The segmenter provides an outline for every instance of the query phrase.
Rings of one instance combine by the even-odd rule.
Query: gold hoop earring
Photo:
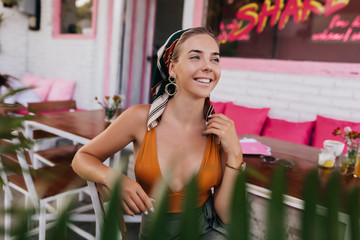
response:
[[[169,82],[165,87],[165,91],[169,96],[173,96],[177,93],[178,89],[178,87],[175,81],[176,79],[176,77],[174,76],[169,76],[169,79],[168,77]]]

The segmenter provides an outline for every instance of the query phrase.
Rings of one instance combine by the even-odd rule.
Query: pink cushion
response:
[[[212,103],[215,113],[224,113],[225,108],[226,104],[225,102],[212,102]]]
[[[270,108],[250,108],[233,104],[232,102],[227,102],[224,113],[226,115],[234,121],[236,129],[238,135],[251,134],[260,135],[269,112]]]
[[[309,145],[311,136],[312,129],[315,121],[299,122],[290,122],[285,120],[268,118],[263,131],[262,136],[273,138],[286,141],[300,144]]]
[[[52,87],[50,90],[47,100],[50,101],[55,101],[70,100],[73,98],[73,94],[75,86],[75,81],[66,80],[58,79],[52,79],[53,83],[54,82]]]
[[[49,93],[53,83],[53,80],[44,78],[42,77],[33,75],[29,73],[25,73],[21,81],[28,86],[34,87],[33,88],[33,90],[40,99],[40,101],[44,101],[47,100],[47,97]]]
[[[24,110],[26,109],[17,111],[17,114],[25,115],[29,114],[28,110]]]
[[[320,148],[323,148],[323,141],[326,140],[336,140],[344,142],[341,136],[333,136],[332,133],[337,127],[339,127],[343,133],[345,127],[349,126],[352,130],[356,131],[360,131],[360,123],[346,121],[329,118],[318,115],[315,123],[314,138],[313,136],[312,146]],[[344,154],[346,151],[346,146],[344,149]]]
[[[39,76],[33,76],[33,75],[29,73],[25,73],[22,79],[21,80],[23,83],[29,86],[33,86],[35,84],[36,80],[36,78]]]

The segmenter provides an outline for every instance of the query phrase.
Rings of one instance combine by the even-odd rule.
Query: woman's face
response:
[[[183,94],[187,93],[196,97],[201,97],[203,98],[208,97],[217,84],[221,73],[219,61],[220,61],[219,48],[217,44],[213,38],[206,34],[202,34],[193,36],[186,40],[180,47],[180,54],[177,62],[170,62],[169,74],[176,77],[176,83],[179,88],[179,92],[176,94]]]

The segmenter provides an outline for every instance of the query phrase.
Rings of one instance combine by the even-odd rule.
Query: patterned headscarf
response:
[[[183,33],[190,29],[185,30],[180,30],[174,33],[170,36],[162,47],[158,50],[157,55],[157,66],[154,73],[151,86],[151,92],[154,99],[149,112],[147,126],[148,130],[152,129],[159,123],[161,115],[164,111],[169,99],[169,95],[165,91],[165,87],[169,82],[169,68],[170,62],[172,55],[174,47],[175,49],[176,44]],[[204,109],[204,118],[208,119],[208,116],[215,112],[209,99],[210,98],[206,98]]]

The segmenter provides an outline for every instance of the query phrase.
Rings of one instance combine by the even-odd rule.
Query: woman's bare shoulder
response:
[[[149,104],[138,104],[140,105],[135,105],[130,107],[127,109],[118,117],[120,121],[121,121],[126,124],[129,128],[132,128],[135,132],[132,133],[136,135],[140,134],[144,131],[145,131],[147,124],[147,119],[150,106]]]
[[[140,105],[135,105],[131,107],[126,110],[127,111],[129,116],[128,121],[128,126],[133,126],[132,131],[135,142],[141,142],[146,132],[148,115],[150,108],[150,104],[138,104]]]
[[[150,104],[139,104],[130,107],[124,111],[121,115],[123,114],[127,116],[126,117],[137,122],[144,123],[146,124],[147,119],[150,107]]]

